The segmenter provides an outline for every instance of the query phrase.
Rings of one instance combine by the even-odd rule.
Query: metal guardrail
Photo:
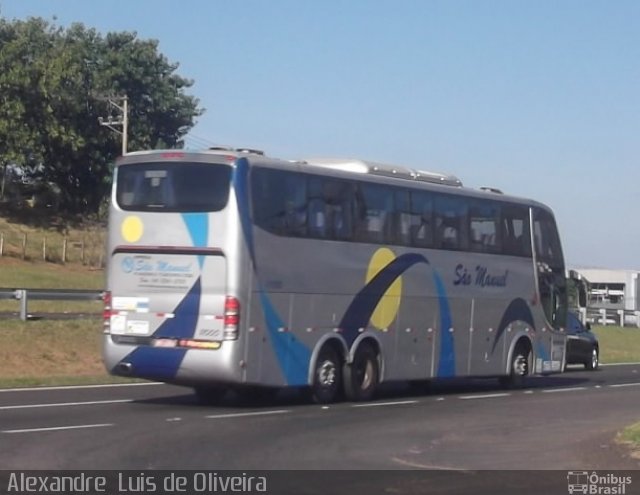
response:
[[[606,308],[590,308],[586,310],[584,309],[581,310],[583,321],[584,322],[588,321],[602,326],[613,325],[618,325],[622,327],[627,326],[635,326],[640,328],[640,311],[634,310],[629,310]]]
[[[28,313],[27,309],[29,300],[50,300],[54,301],[59,300],[84,301],[101,300],[103,296],[103,291],[77,289],[16,289],[0,288],[0,300],[9,300],[11,299],[20,301],[20,319],[24,321],[28,320]]]

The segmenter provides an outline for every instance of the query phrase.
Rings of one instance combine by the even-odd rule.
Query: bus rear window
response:
[[[135,211],[192,212],[205,212],[218,211],[224,208],[228,201],[232,168],[221,164],[178,162],[155,162],[140,164],[119,165],[117,172],[116,197],[117,204],[124,210]]]

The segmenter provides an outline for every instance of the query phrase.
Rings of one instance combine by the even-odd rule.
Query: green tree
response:
[[[39,18],[9,21],[0,19],[0,162],[18,164],[34,179],[44,184],[53,184],[60,191],[62,207],[71,212],[97,212],[101,203],[108,194],[113,160],[121,153],[121,137],[99,123],[99,117],[107,115],[106,96],[127,96],[129,103],[129,150],[182,147],[182,139],[202,113],[198,100],[185,92],[194,83],[176,74],[178,65],[171,63],[158,51],[158,41],[138,39],[136,33],[126,32],[101,34],[78,23],[64,29]]]

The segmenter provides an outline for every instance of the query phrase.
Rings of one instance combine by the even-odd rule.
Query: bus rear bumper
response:
[[[119,343],[114,342],[110,335],[105,335],[103,345],[103,360],[107,371],[112,375],[151,380],[184,385],[195,385],[214,382],[219,383],[238,384],[243,383],[243,368],[240,356],[240,347],[237,342],[223,342],[218,349],[192,349],[181,347],[155,347],[151,345],[146,345]]]

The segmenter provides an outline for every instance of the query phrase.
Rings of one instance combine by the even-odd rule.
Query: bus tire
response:
[[[203,385],[194,387],[194,391],[198,402],[201,405],[217,405],[221,403],[227,392],[227,388],[220,386],[208,386]]]
[[[314,402],[320,404],[325,404],[334,402],[338,400],[342,383],[342,368],[340,356],[336,350],[330,345],[324,345],[320,351],[316,360],[313,376],[313,382],[311,388],[311,395]]]
[[[531,347],[528,345],[519,341],[515,348],[509,366],[509,374],[500,378],[500,382],[503,387],[509,389],[518,389],[524,387],[525,377],[530,374]]]
[[[357,349],[351,363],[345,363],[343,375],[344,375],[344,387],[346,398],[350,401],[366,401],[371,399],[375,393],[379,380],[379,368],[378,355],[372,346],[367,343],[363,343]]]

